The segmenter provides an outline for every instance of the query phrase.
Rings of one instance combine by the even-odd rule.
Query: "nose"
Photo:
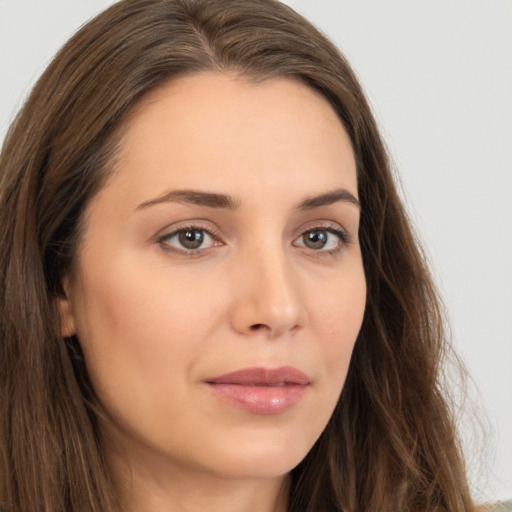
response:
[[[246,335],[263,335],[269,338],[276,338],[283,335],[294,334],[306,325],[308,318],[303,295],[300,290],[300,277],[287,259],[283,250],[255,251],[250,257],[241,259],[239,267],[234,274],[234,303],[232,315],[232,325],[235,330]]]

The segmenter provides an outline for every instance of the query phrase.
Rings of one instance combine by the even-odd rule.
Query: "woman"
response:
[[[127,0],[119,2],[82,28],[59,53],[35,87],[8,134],[1,156],[0,206],[2,303],[0,500],[2,511],[268,510],[285,511],[428,510],[473,511],[453,423],[440,386],[440,361],[446,349],[438,300],[393,183],[386,154],[368,105],[349,65],[329,41],[292,10],[274,1]]]

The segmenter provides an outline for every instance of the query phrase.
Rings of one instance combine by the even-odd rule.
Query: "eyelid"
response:
[[[164,250],[176,253],[179,255],[188,256],[198,256],[213,247],[224,245],[224,243],[217,228],[211,226],[211,223],[208,228],[200,224],[204,221],[198,220],[179,222],[171,225],[161,230],[155,237],[156,240]],[[180,248],[167,243],[166,241],[182,232],[182,231],[190,230],[201,231],[208,235],[213,241],[213,245],[210,247],[194,249]]]
[[[201,218],[194,218],[174,222],[169,224],[162,228],[154,235],[154,239],[159,240],[170,236],[182,230],[191,229],[201,230],[207,232],[215,238],[221,238],[220,231],[218,227],[211,221]]]
[[[338,222],[331,220],[315,220],[304,223],[296,232],[295,238],[309,231],[320,230],[325,230],[333,233],[342,235],[344,239],[348,242],[351,240],[352,236],[348,230]]]
[[[343,227],[339,223],[331,221],[321,221],[312,221],[301,226],[293,240],[293,245],[304,249],[318,257],[325,256],[333,256],[340,252],[345,247],[352,242],[352,235]],[[326,231],[338,237],[339,239],[339,243],[335,249],[315,249],[309,248],[304,244],[296,244],[297,240],[299,240],[307,233],[314,231]]]

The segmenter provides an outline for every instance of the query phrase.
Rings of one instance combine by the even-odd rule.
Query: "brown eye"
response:
[[[302,235],[302,239],[305,246],[311,249],[315,249],[316,250],[324,248],[328,241],[328,237],[329,233],[325,230],[316,230],[314,231],[308,231]]]
[[[294,245],[300,247],[304,247],[311,250],[321,252],[334,252],[342,247],[346,243],[349,241],[348,235],[342,230],[331,228],[317,228],[303,232],[299,238],[295,240]]]
[[[204,232],[201,230],[196,230],[188,229],[186,230],[182,230],[178,232],[178,238],[179,242],[184,248],[189,249],[198,249],[203,244],[204,238]]]
[[[198,251],[203,249],[207,249],[215,245],[215,240],[209,232],[203,229],[190,227],[190,228],[179,229],[161,238],[160,243],[164,246],[177,251],[181,251],[185,253],[189,251]]]

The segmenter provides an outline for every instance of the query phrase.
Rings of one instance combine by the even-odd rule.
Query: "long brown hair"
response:
[[[36,85],[8,133],[0,158],[0,283],[0,507],[3,512],[109,512],[115,509],[115,496],[104,458],[87,376],[77,340],[61,338],[56,303],[63,276],[71,271],[79,242],[82,211],[108,176],[126,117],[142,95],[181,75],[206,70],[235,72],[254,81],[279,76],[301,81],[321,93],[333,106],[350,137],[356,157],[361,214],[360,236],[368,293],[365,315],[341,398],[323,434],[299,466],[292,471],[289,511],[443,511],[460,512],[473,510],[452,419],[440,385],[441,360],[446,348],[442,316],[437,295],[395,188],[386,152],[363,92],[345,58],[323,35],[293,10],[273,0],[125,0],[117,3],[82,28],[61,50]]]

